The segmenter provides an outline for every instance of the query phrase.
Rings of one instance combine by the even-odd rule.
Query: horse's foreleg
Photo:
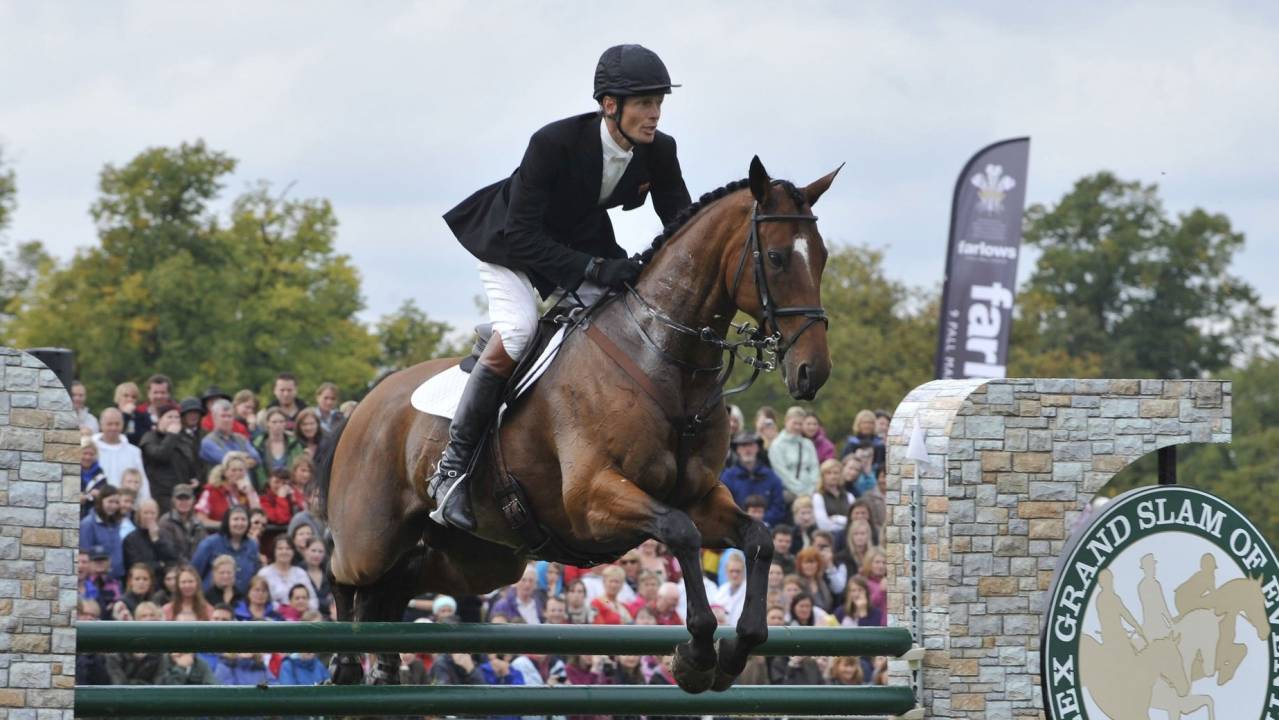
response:
[[[687,624],[692,639],[676,647],[673,670],[678,685],[687,692],[698,693],[710,688],[715,679],[716,659],[714,636],[717,625],[701,577],[700,551],[703,537],[687,513],[665,505],[654,499],[632,482],[612,469],[607,469],[594,476],[586,485],[585,502],[578,502],[571,496],[565,499],[575,534],[601,542],[615,542],[620,538],[635,538],[636,544],[645,537],[652,537],[668,546],[682,568],[686,590]]]
[[[667,508],[656,516],[654,537],[667,546],[678,561],[682,571],[686,597],[686,624],[691,636],[690,640],[677,646],[672,670],[679,686],[687,692],[698,693],[709,689],[715,682],[716,656],[714,636],[718,623],[711,609],[702,578],[701,555],[701,534],[691,518],[682,510]]]
[[[712,689],[718,691],[726,690],[744,670],[751,651],[767,639],[766,607],[768,575],[774,551],[770,532],[764,524],[751,518],[739,509],[725,486],[717,485],[703,500],[690,509],[690,514],[700,529],[708,547],[739,547],[746,557],[746,594],[735,637],[721,641],[718,654],[718,674]]]

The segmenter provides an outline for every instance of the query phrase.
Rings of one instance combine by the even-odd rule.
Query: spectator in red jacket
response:
[[[267,489],[260,497],[261,506],[266,515],[268,522],[274,525],[287,526],[295,513],[303,509],[303,505],[299,500],[295,491],[290,482],[290,472],[286,469],[276,469],[271,472]]]

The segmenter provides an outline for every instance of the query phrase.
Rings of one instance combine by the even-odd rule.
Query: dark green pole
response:
[[[91,622],[77,625],[77,652],[443,652],[668,655],[676,644],[690,639],[686,628],[665,626],[523,625],[499,624],[339,623]],[[911,648],[912,640],[908,628],[866,627],[770,627],[768,641],[753,654],[766,655],[844,656],[850,655],[899,657]],[[733,628],[720,628],[720,637],[732,636]]]
[[[168,687],[104,686],[75,689],[75,713],[78,717],[277,715],[568,715],[572,714],[665,715],[716,715],[725,714],[813,716],[818,715],[899,715],[915,707],[915,697],[909,687],[865,686],[740,686],[724,692],[690,695],[673,686],[580,686],[556,687],[422,686],[218,687],[196,686]]]

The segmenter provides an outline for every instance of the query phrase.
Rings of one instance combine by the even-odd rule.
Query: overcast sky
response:
[[[439,218],[451,205],[514,169],[532,132],[551,120],[592,109],[591,80],[597,57],[607,45],[636,41],[660,53],[680,87],[665,105],[661,128],[677,137],[688,186],[695,195],[743,175],[756,152],[774,176],[806,183],[847,160],[845,171],[816,209],[826,239],[884,247],[889,275],[913,285],[936,286],[943,271],[949,204],[956,174],[972,152],[995,139],[1031,135],[1029,202],[1052,202],[1082,175],[1109,168],[1126,178],[1158,183],[1171,212],[1199,206],[1228,215],[1249,241],[1234,270],[1279,304],[1279,141],[1279,3],[792,3],[276,2],[0,2],[0,145],[18,174],[19,197],[9,240],[41,239],[60,259],[97,242],[88,211],[103,164],[123,164],[144,148],[201,139],[241,161],[227,188],[227,198],[259,179],[332,200],[341,223],[337,245],[362,271],[370,321],[412,297],[433,317],[461,326],[478,320],[472,297],[482,292],[471,260]],[[660,227],[649,207],[613,216],[623,246],[638,250]]]

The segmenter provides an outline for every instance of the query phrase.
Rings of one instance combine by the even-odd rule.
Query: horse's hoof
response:
[[[717,668],[716,675],[710,690],[717,692],[722,692],[728,689],[735,683],[740,674],[735,674],[731,675],[725,672],[721,669]]]
[[[339,655],[334,657],[330,664],[331,682],[336,685],[354,685],[361,684],[364,678],[363,669],[358,659],[350,660],[342,660]]]
[[[373,685],[399,685],[398,667],[395,671],[389,671],[385,669],[379,664],[371,668],[366,679],[366,684]]]
[[[710,689],[716,680],[717,666],[713,660],[703,667],[699,667],[692,661],[689,643],[682,643],[676,647],[672,667],[673,674],[679,687],[686,692],[692,694],[700,693]]]
[[[723,692],[733,685],[744,669],[745,663],[741,663],[742,667],[734,668],[726,666],[726,662],[730,662],[737,652],[738,638],[734,637],[720,640],[717,645],[717,654],[718,658],[715,679],[711,689],[715,692]]]

